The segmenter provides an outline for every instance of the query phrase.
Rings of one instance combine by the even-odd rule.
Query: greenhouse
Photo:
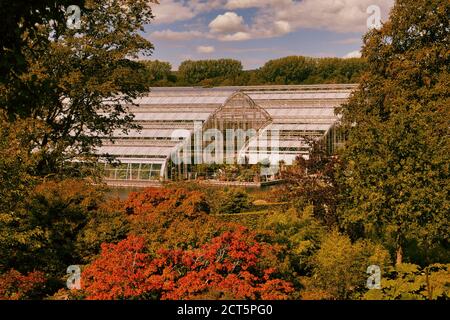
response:
[[[292,164],[298,156],[308,157],[313,140],[322,140],[328,151],[333,152],[343,142],[343,138],[335,128],[338,118],[335,114],[335,108],[346,102],[355,87],[354,85],[313,85],[309,86],[268,86],[246,87],[194,88],[153,88],[148,95],[135,101],[136,106],[130,106],[130,110],[134,115],[134,121],[141,126],[141,130],[132,130],[126,134],[119,130],[114,134],[112,143],[106,138],[102,147],[98,148],[97,153],[102,159],[113,155],[120,164],[113,164],[103,161],[107,180],[116,181],[155,181],[193,178],[195,166],[234,164],[263,164],[271,170],[266,170],[265,175],[273,175],[281,162],[287,165]]]

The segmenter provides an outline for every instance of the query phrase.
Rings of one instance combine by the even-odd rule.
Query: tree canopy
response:
[[[381,239],[397,250],[397,262],[401,264],[404,248],[414,244],[416,251],[421,249],[428,258],[433,261],[433,249],[441,244],[448,248],[449,213],[450,207],[449,193],[450,189],[449,178],[450,152],[449,129],[450,110],[449,89],[450,78],[449,23],[450,5],[447,1],[409,0],[399,0],[393,8],[389,21],[379,30],[374,30],[366,35],[363,54],[368,64],[368,70],[362,77],[359,89],[342,109],[342,124],[348,133],[348,141],[342,154],[340,211],[343,225],[356,236],[366,236]]]
[[[101,144],[101,137],[107,137],[117,128],[126,129],[132,127],[132,116],[128,113],[126,105],[139,95],[150,90],[143,65],[133,60],[138,54],[149,55],[153,49],[152,44],[140,35],[144,25],[150,23],[152,17],[151,8],[146,0],[128,1],[106,0],[104,1],[84,1],[80,29],[68,29],[64,21],[45,19],[35,27],[22,30],[23,44],[20,48],[20,53],[25,61],[26,67],[20,72],[14,74],[14,79],[0,84],[0,108],[6,111],[10,121],[20,118],[37,120],[43,123],[48,129],[43,136],[36,140],[40,150],[45,151],[38,166],[39,173],[45,175],[58,172],[65,161],[89,154],[93,147]]]

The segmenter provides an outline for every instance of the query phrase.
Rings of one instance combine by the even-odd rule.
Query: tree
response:
[[[128,199],[123,203],[122,208],[123,212],[129,214],[130,228],[130,233],[145,238],[148,244],[148,248],[150,252],[155,253],[161,248],[180,248],[184,249],[195,248],[206,243],[226,230],[233,230],[235,227],[224,223],[209,214],[209,205],[204,194],[197,190],[190,191],[183,188],[149,188],[140,193],[130,194]]]
[[[193,218],[200,215],[209,213],[209,206],[203,193],[196,191],[189,191],[183,188],[169,189],[151,187],[141,192],[131,193],[126,201],[124,205],[127,213],[138,215],[164,212],[173,216],[183,216]]]
[[[277,278],[276,269],[263,266],[264,257],[272,255],[274,248],[263,243],[258,243],[252,234],[243,229],[233,232],[227,232],[198,249],[185,251],[177,249],[169,250],[161,249],[153,260],[145,250],[145,241],[138,237],[131,237],[115,245],[103,245],[101,256],[85,269],[82,274],[83,289],[87,299],[197,299],[203,298],[228,299],[286,299],[292,291],[290,283]]]
[[[389,269],[383,276],[381,280],[381,290],[371,290],[364,294],[363,298],[369,300],[433,300],[437,299],[448,300],[450,297],[450,264],[435,264],[422,268],[416,265],[405,263]]]
[[[337,205],[338,185],[336,181],[336,167],[338,160],[336,156],[329,155],[321,142],[311,141],[310,155],[307,160],[301,156],[297,157],[293,165],[281,172],[281,178],[287,181],[282,190],[282,196],[285,200],[290,201],[297,210],[301,212],[309,205],[313,206],[313,216],[329,227],[335,227],[337,224],[337,216],[336,211]]]
[[[77,237],[87,222],[89,213],[97,210],[100,202],[103,201],[103,192],[85,181],[75,180],[65,180],[60,182],[55,181],[43,182],[34,187],[28,194],[28,198],[19,202],[7,217],[5,227],[0,228],[0,236],[3,240],[0,246],[0,272],[5,272],[12,268],[21,272],[28,272],[32,270],[44,271],[53,277],[57,277],[65,273],[66,268],[70,265],[79,263],[81,259],[78,255],[77,248]]]
[[[349,237],[338,233],[337,231],[333,231],[324,238],[319,249],[312,259],[313,270],[313,291],[323,290],[329,299],[344,299],[355,298],[357,293],[365,291],[368,274],[366,273],[367,269],[370,265],[377,265],[384,271],[389,265],[389,253],[382,247],[366,241],[360,241],[353,244]],[[306,291],[311,290],[308,287]]]
[[[289,260],[289,268],[288,272],[293,273],[294,279],[299,275],[310,275],[312,271],[311,257],[319,250],[321,241],[327,230],[318,220],[313,218],[313,206],[305,207],[302,213],[292,208],[286,211],[275,212],[264,219],[261,228],[257,231],[262,233],[264,238],[268,243],[281,245],[285,247],[286,254]],[[265,232],[267,229],[268,233]]]
[[[40,244],[39,240],[42,235],[42,230],[37,226],[33,226],[30,220],[30,216],[23,204],[29,199],[33,190],[40,180],[34,177],[34,169],[39,161],[40,157],[39,153],[32,153],[29,151],[33,149],[33,139],[40,134],[45,131],[45,126],[42,126],[38,121],[26,120],[20,120],[13,123],[8,122],[4,112],[0,110],[0,273],[5,272],[11,268],[10,263],[15,254],[21,251],[33,252],[39,248]]]
[[[316,83],[357,83],[361,75],[365,68],[366,64],[364,59],[356,58],[349,59],[333,58],[319,58],[315,60],[315,67],[310,77],[304,82],[313,84]]]
[[[358,89],[342,109],[343,125],[348,134],[348,141],[342,155],[342,166],[340,170],[341,198],[339,210],[342,224],[355,237],[364,236],[382,240],[396,251],[397,264],[402,263],[406,246],[415,241],[419,249],[427,253],[428,259],[422,263],[429,264],[433,261],[432,249],[441,246],[448,248],[449,225],[448,214],[450,208],[449,191],[450,142],[448,125],[450,117],[448,84],[450,80],[449,71],[449,23],[450,5],[447,1],[409,0],[398,0],[392,11],[389,20],[380,30],[373,30],[366,35],[363,55],[367,60],[368,68]]]
[[[179,73],[184,80],[190,84],[198,84],[204,80],[222,77],[230,78],[234,78],[240,75],[243,69],[242,62],[230,59],[220,59],[218,60],[206,60],[192,61],[190,60],[182,62],[179,68]]]
[[[259,73],[262,78],[266,83],[277,84],[300,84],[310,76],[312,72],[314,67],[314,63],[312,58],[310,58],[299,56],[292,56],[274,60],[268,62],[260,69]]]
[[[20,48],[27,65],[26,71],[17,75],[15,79],[1,85],[0,92],[0,108],[6,110],[10,121],[29,118],[41,121],[50,129],[35,141],[39,143],[39,150],[45,151],[37,169],[39,174],[43,176],[59,172],[73,162],[67,161],[76,158],[88,161],[93,148],[101,144],[102,137],[109,137],[116,128],[125,129],[135,127],[131,123],[132,117],[127,110],[127,104],[131,104],[132,100],[149,89],[145,67],[130,58],[137,58],[138,54],[149,55],[154,47],[139,34],[145,24],[150,23],[152,16],[148,1],[143,0],[135,1],[108,0],[96,1],[85,1],[81,18],[81,28],[73,30],[66,28],[65,22],[44,20],[33,30],[24,30],[22,36],[25,42]]]
[[[220,207],[218,208],[218,212],[224,214],[231,214],[244,212],[246,210],[250,209],[251,205],[248,194],[244,190],[236,189],[230,189],[222,194]]]
[[[149,73],[150,78],[149,80],[151,85],[157,85],[161,84],[163,85],[167,84],[168,80],[173,78],[171,70],[172,68],[171,64],[169,62],[165,62],[157,60],[153,61],[143,61],[144,64],[146,68]]]
[[[29,273],[25,275],[15,270],[11,270],[3,274],[0,274],[0,300],[15,300],[36,299],[42,297],[45,288],[45,284],[47,280],[42,272],[35,271]]]
[[[76,246],[77,255],[82,258],[81,263],[86,263],[91,261],[94,257],[100,253],[101,245],[103,243],[116,243],[126,238],[130,230],[130,222],[127,218],[126,213],[118,210],[107,210],[104,206],[110,202],[108,202],[100,206],[99,210],[89,211],[88,213],[87,222],[83,228],[77,235]]]
[[[0,3],[0,10],[3,22],[0,27],[0,33],[2,36],[0,39],[0,84],[15,81],[16,75],[26,71],[27,65],[23,55],[22,48],[26,45],[26,41],[23,36],[26,32],[33,33],[37,31],[38,25],[51,20],[62,23],[66,20],[64,8],[70,5],[77,5],[84,9],[83,0],[36,0],[31,2],[27,0],[16,0],[13,4],[9,1],[2,1]],[[39,41],[48,41],[44,37]]]

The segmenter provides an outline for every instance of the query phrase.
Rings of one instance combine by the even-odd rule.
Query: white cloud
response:
[[[153,23],[158,24],[172,23],[173,22],[187,20],[191,19],[203,13],[208,12],[215,9],[224,7],[224,0],[159,0],[159,4],[157,6],[156,4],[152,5],[152,10],[155,17]]]
[[[357,51],[353,51],[347,54],[343,57],[344,59],[355,58],[359,58],[361,57],[361,53],[358,49]]]
[[[155,18],[154,22],[158,24],[159,23],[170,23],[181,20],[185,20],[193,18],[196,14],[191,7],[187,6],[182,2],[177,1],[173,0],[161,0],[159,5],[152,5],[152,11]]]
[[[266,36],[277,36],[303,28],[308,28],[326,30],[337,32],[362,32],[367,31],[367,20],[369,16],[367,12],[367,8],[372,5],[380,6],[383,20],[386,20],[389,10],[394,5],[394,0],[306,0],[299,1],[289,0],[228,0],[225,7],[231,10],[247,8],[257,8],[257,12],[252,26],[250,26],[253,35],[262,37]],[[283,21],[284,26],[280,25],[279,21]]]
[[[366,9],[373,4],[381,7],[382,17],[384,21],[395,0],[268,0],[165,0],[155,7],[156,23],[165,23],[180,20],[188,20],[206,12],[217,9],[228,9],[229,11],[219,15],[209,23],[209,33],[200,27],[195,29],[203,31],[189,31],[177,32],[168,30],[154,33],[156,37],[171,40],[187,40],[195,37],[212,38],[222,41],[241,41],[259,38],[268,38],[281,36],[300,29],[309,29],[328,30],[332,32],[367,32],[367,20],[369,16]],[[256,8],[256,12],[251,21],[244,21],[244,17],[231,10],[244,9],[245,8]],[[355,39],[349,41],[356,43]],[[188,38],[183,38],[184,34]]]
[[[257,38],[261,38],[272,37],[287,34],[292,30],[289,22],[283,20],[279,20],[272,23],[268,24],[266,20],[262,24],[262,20],[249,27],[246,25],[243,17],[238,15],[234,12],[226,12],[225,14],[219,15],[209,24],[211,35],[215,36],[216,39],[220,41],[242,41]]]
[[[246,28],[243,17],[238,15],[234,12],[227,12],[222,15],[218,15],[209,25],[211,32],[216,33],[235,33],[244,31]]]
[[[233,34],[221,35],[218,39],[218,40],[223,41],[241,41],[248,40],[252,38],[251,34],[250,34],[246,32],[237,32]]]
[[[161,40],[176,41],[191,40],[197,38],[202,38],[207,36],[201,32],[197,31],[180,31],[164,30],[162,31],[156,31],[150,34],[149,38],[150,40],[155,39]]]
[[[290,4],[293,1],[289,0],[228,0],[226,4],[226,8],[231,9],[235,9],[256,8],[266,7],[269,6],[274,7],[286,5]]]
[[[369,16],[367,13],[367,8],[372,5],[376,5],[380,7],[384,20],[386,17],[395,0],[341,0],[337,1],[323,0],[304,0],[302,1],[291,1],[283,6],[277,6],[277,10],[272,10],[275,20],[284,20],[290,22],[294,28],[307,28],[324,29],[337,32],[362,32],[367,31],[367,20]]]
[[[199,46],[197,47],[197,51],[198,53],[202,53],[209,54],[215,52],[215,48],[212,46]]]
[[[285,21],[276,21],[274,25],[274,30],[276,33],[277,34],[285,34],[290,32],[291,31],[291,27],[289,22]]]

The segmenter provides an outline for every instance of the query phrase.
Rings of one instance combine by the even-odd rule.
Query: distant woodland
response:
[[[150,86],[154,87],[169,86],[233,86],[256,85],[267,85],[271,84],[282,85],[311,84],[346,83],[358,83],[366,67],[365,59],[359,58],[344,59],[340,58],[316,58],[300,56],[291,56],[269,61],[262,67],[255,70],[243,70],[242,62],[231,59],[187,61],[182,62],[178,71],[172,71],[171,63],[156,60],[143,62],[147,67]]]

